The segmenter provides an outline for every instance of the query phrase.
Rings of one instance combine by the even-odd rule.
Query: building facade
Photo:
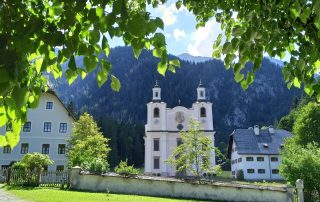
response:
[[[283,149],[283,144],[285,139],[291,137],[291,135],[288,131],[282,130],[275,130],[272,125],[268,129],[264,130],[259,129],[259,126],[255,126],[254,128],[244,129],[237,129],[230,135],[229,139],[228,152],[228,156],[231,161],[231,174],[235,179],[242,169],[244,180],[281,180],[282,178],[279,174],[279,168],[281,161],[280,150]]]
[[[48,167],[48,170],[63,170],[67,167],[66,148],[67,144],[66,140],[72,133],[72,124],[75,120],[73,114],[64,105],[58,97],[53,91],[48,91],[43,93],[40,99],[39,106],[35,109],[29,109],[27,115],[27,121],[24,125],[21,131],[19,143],[12,149],[8,146],[0,148],[0,168],[7,167],[18,161],[26,154],[36,152],[49,155],[54,162],[54,164]],[[5,133],[6,128],[2,127],[0,130],[1,134]]]
[[[161,89],[157,82],[153,89],[153,100],[147,104],[147,123],[145,126],[145,174],[159,174],[163,176],[174,176],[176,173],[176,169],[164,162],[177,146],[182,142],[181,140],[180,131],[188,131],[188,127],[189,119],[192,118],[199,121],[202,125],[204,134],[212,138],[212,146],[214,146],[214,133],[212,111],[212,104],[206,100],[205,89],[201,82],[197,89],[197,100],[192,104],[192,108],[188,108],[181,106],[177,106],[173,108],[167,108],[167,104],[161,100]],[[210,160],[212,164],[215,164],[214,151]]]

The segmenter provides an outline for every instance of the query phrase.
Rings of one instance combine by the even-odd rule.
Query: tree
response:
[[[13,0],[5,0],[0,6],[0,128],[7,122],[14,122],[13,130],[0,137],[0,146],[10,145],[14,146],[18,143],[21,126],[26,120],[26,114],[29,107],[35,108],[38,104],[43,89],[47,89],[44,72],[52,73],[55,78],[61,77],[63,73],[61,64],[68,63],[68,69],[64,73],[70,85],[80,75],[82,79],[89,73],[98,67],[97,82],[100,87],[110,78],[111,88],[118,92],[120,88],[120,81],[111,72],[111,65],[105,57],[99,61],[97,56],[102,52],[108,56],[110,50],[107,36],[121,38],[126,45],[132,46],[134,54],[137,58],[143,48],[152,50],[153,55],[160,59],[156,69],[164,76],[167,70],[174,72],[181,63],[176,59],[168,61],[165,36],[156,30],[163,29],[163,21],[159,18],[153,18],[147,10],[148,5],[156,7],[167,0],[138,0],[134,1],[118,0],[105,1],[101,0],[82,1],[50,0],[41,1],[27,0],[23,1]],[[313,78],[320,67],[320,4],[318,0],[308,1],[287,0],[279,1],[247,1],[231,0],[226,1],[198,0],[176,0],[176,7],[179,8],[183,5],[196,16],[197,28],[204,26],[206,22],[214,18],[220,24],[225,37],[221,33],[213,46],[213,57],[219,57],[224,56],[224,62],[227,69],[232,68],[237,82],[245,89],[253,82],[255,73],[260,67],[264,53],[282,58],[288,53],[290,61],[285,63],[283,74],[288,87],[294,86],[299,87],[303,84],[306,93],[310,95],[316,93],[320,101],[320,80]],[[75,56],[83,56],[83,61],[85,68],[78,68],[75,62]],[[253,67],[245,66],[248,61],[253,62]]]
[[[280,167],[280,173],[289,183],[294,184],[297,179],[302,179],[304,180],[306,199],[309,201],[316,201],[320,199],[320,174],[319,170],[320,164],[320,146],[319,148],[320,140],[320,105],[312,101],[303,101],[297,108],[292,110],[288,116],[282,118],[280,122],[284,127],[287,119],[288,124],[293,130],[293,137],[285,141],[284,149],[281,153],[282,157],[282,163]]]
[[[319,104],[311,102],[305,106],[300,109],[297,114],[298,114],[295,123],[294,122],[293,133],[295,134],[297,142],[302,145],[307,145],[308,143],[315,142],[319,144],[320,144],[320,104]]]
[[[169,164],[176,167],[177,172],[189,172],[195,176],[199,181],[200,184],[201,175],[206,172],[216,172],[219,170],[219,166],[212,166],[211,160],[212,154],[215,151],[218,156],[222,156],[218,149],[217,149],[212,146],[212,141],[210,137],[205,135],[201,130],[201,126],[200,122],[190,119],[189,124],[189,131],[187,132],[182,131],[180,133],[182,141],[182,144],[175,148],[171,154],[166,161]]]
[[[304,189],[305,197],[306,201],[318,201],[320,198],[320,148],[318,144],[314,143],[308,143],[306,146],[298,144],[295,138],[286,140],[285,144],[285,149],[281,152],[282,158],[282,163],[280,166],[280,173],[290,184],[295,185],[295,181],[298,179],[304,179]]]
[[[89,162],[94,161],[100,162],[101,160],[107,163],[107,159],[110,149],[108,145],[109,139],[105,138],[99,130],[100,130],[97,125],[92,116],[87,113],[82,114],[79,119],[79,120],[74,123],[73,130],[73,135],[68,141],[68,150],[67,154],[68,158],[68,163],[69,167],[76,166],[81,166]]]
[[[34,170],[39,171],[43,169],[48,166],[53,164],[53,162],[48,155],[42,154],[35,152],[33,153],[29,153],[23,156],[23,157],[20,161],[16,162],[13,166],[13,168],[25,169],[30,170]]]

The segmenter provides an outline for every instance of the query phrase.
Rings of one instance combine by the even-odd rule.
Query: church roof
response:
[[[268,155],[277,155],[281,149],[283,145],[285,139],[292,136],[290,132],[280,129],[274,129],[274,133],[270,133],[268,129],[266,130],[259,130],[259,135],[255,135],[254,130],[252,129],[237,129],[229,136],[228,155],[229,159],[231,157],[231,153],[233,141],[235,142],[236,149],[239,154],[246,154],[257,155],[261,154]]]

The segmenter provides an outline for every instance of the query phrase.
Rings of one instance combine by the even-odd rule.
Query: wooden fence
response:
[[[31,171],[15,169],[7,168],[3,168],[5,169],[0,169],[0,181],[8,183],[6,184],[18,185],[35,186],[56,187],[64,187],[64,186],[69,184],[69,178],[68,171],[36,171],[38,170]]]

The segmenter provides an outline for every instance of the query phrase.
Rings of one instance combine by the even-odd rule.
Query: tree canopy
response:
[[[70,85],[79,75],[82,79],[89,73],[98,68],[97,81],[100,87],[110,78],[111,88],[118,92],[120,88],[120,81],[111,72],[111,65],[106,59],[98,60],[98,55],[102,52],[108,56],[110,50],[107,36],[121,38],[126,45],[132,46],[134,54],[137,58],[143,49],[151,50],[154,56],[160,59],[156,69],[164,76],[167,70],[174,72],[180,64],[178,60],[168,60],[167,56],[165,36],[158,30],[163,29],[163,21],[159,18],[154,18],[147,10],[148,5],[155,7],[166,2],[166,0],[137,0],[133,1],[121,0],[106,1],[102,0],[76,1],[54,0],[27,0],[23,1],[15,0],[4,0],[0,6],[0,128],[7,123],[12,123],[12,131],[0,136],[0,146],[9,145],[14,146],[18,143],[21,126],[26,119],[26,114],[29,107],[33,108],[38,105],[42,90],[47,90],[44,72],[50,73],[56,78],[62,77],[63,72],[60,64],[67,63],[68,67],[65,73]],[[264,53],[274,56],[284,57],[287,52],[290,56],[290,61],[286,63],[283,69],[283,74],[289,88],[293,86],[300,87],[303,83],[306,93],[310,94],[317,93],[320,101],[320,81],[315,79],[315,73],[320,69],[320,4],[319,0],[307,1],[290,0],[276,1],[250,1],[230,0],[226,1],[198,0],[176,0],[176,8],[184,6],[197,17],[197,27],[204,26],[207,21],[214,18],[220,23],[225,37],[221,34],[214,45],[213,50],[213,57],[223,56],[226,68],[232,67],[236,80],[245,89],[253,82],[255,73],[260,67]],[[79,68],[75,62],[76,56],[83,56],[84,68]],[[253,69],[244,65],[250,61],[254,63]]]
[[[100,130],[93,118],[93,117],[86,113],[82,114],[79,119],[79,120],[74,123],[73,130],[73,134],[68,141],[68,150],[67,154],[68,158],[68,166],[70,167],[75,166],[79,166],[92,167],[91,162],[97,162],[98,165],[103,161],[107,165],[107,159],[110,149],[107,143],[108,143],[109,139],[105,138],[99,130]]]
[[[202,132],[201,123],[195,120],[190,119],[189,124],[189,131],[187,132],[184,131],[180,132],[181,138],[181,144],[176,147],[165,162],[175,167],[177,174],[187,175],[192,173],[200,182],[201,175],[204,173],[213,173],[217,174],[221,169],[219,165],[215,166],[214,167],[211,161],[214,153],[215,153],[219,159],[222,155],[220,151],[212,146],[212,141],[211,137],[206,135]]]

